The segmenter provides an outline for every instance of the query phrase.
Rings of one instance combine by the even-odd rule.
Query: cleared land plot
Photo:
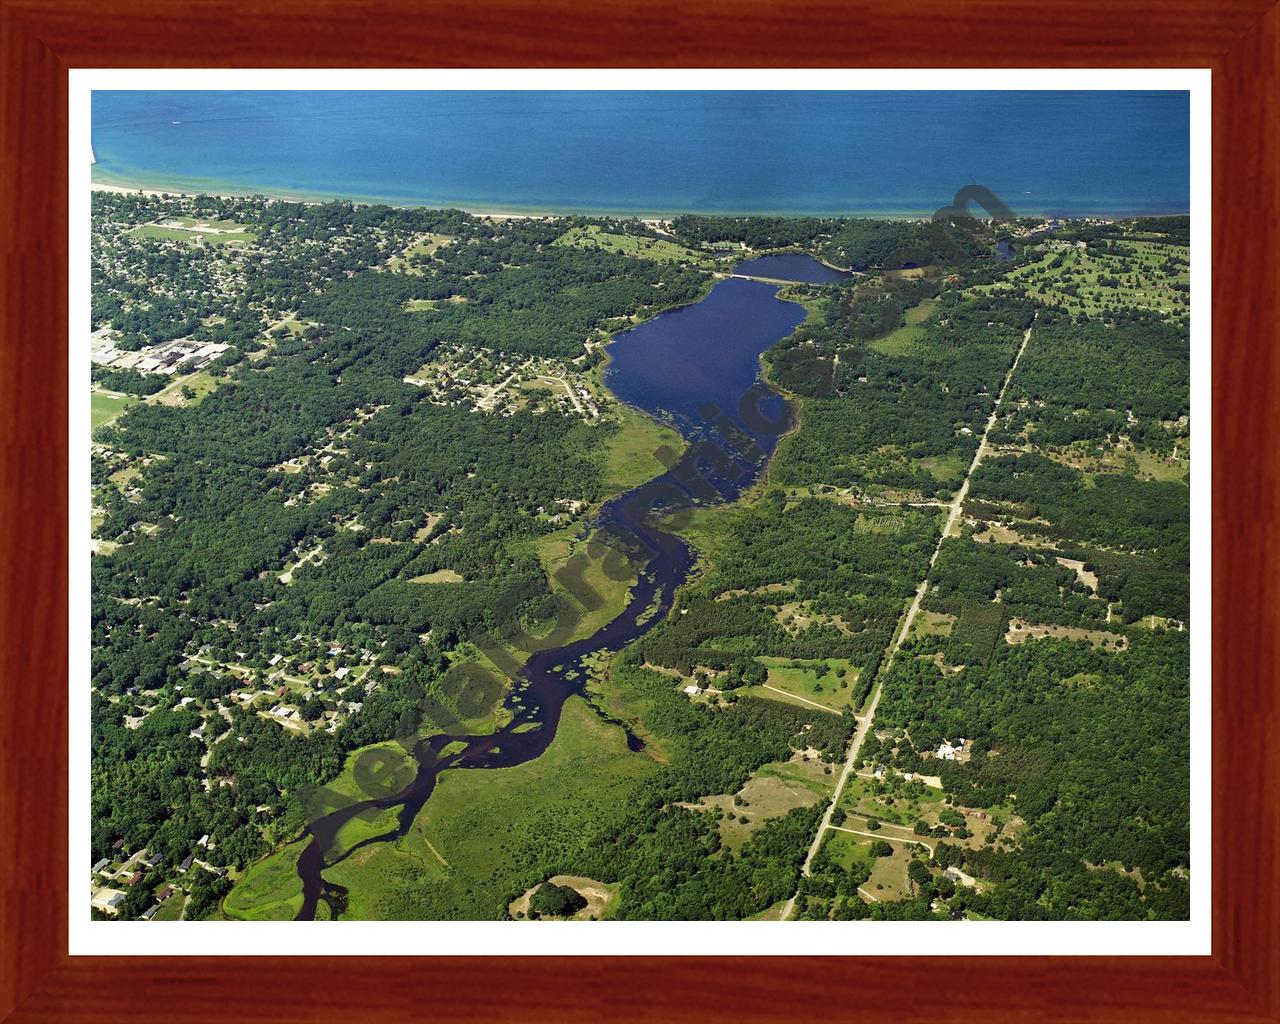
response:
[[[207,243],[218,245],[244,245],[256,241],[256,234],[249,229],[236,226],[232,228],[215,228],[211,226],[165,226],[158,224],[145,224],[128,231],[133,236],[143,238],[178,241],[191,244]]]
[[[869,872],[869,879],[858,888],[866,900],[887,902],[906,898],[911,895],[907,867],[912,858],[911,847],[901,844],[890,843],[891,853],[883,856],[874,856],[871,851],[875,839],[832,829],[824,842],[824,851],[836,863],[846,870],[860,869]]]
[[[904,316],[905,323],[884,337],[870,342],[870,347],[884,354],[891,355],[908,355],[917,350],[919,341],[925,334],[924,322],[932,315],[937,305],[937,299],[927,299],[905,311]]]
[[[453,569],[443,568],[433,572],[412,578],[408,582],[416,584],[448,584],[465,582],[464,578]]]
[[[761,657],[757,659],[768,667],[768,679],[764,687],[750,687],[752,691],[761,691],[758,695],[777,699],[785,695],[802,698],[802,702],[816,704],[833,711],[840,711],[849,704],[860,670],[841,659],[792,659],[772,657]],[[845,673],[843,679],[836,674],[842,668]],[[826,669],[820,677],[819,669]]]
[[[148,399],[149,402],[176,407],[199,404],[209,394],[218,388],[222,380],[203,370],[178,379]],[[187,391],[193,393],[188,398]]]
[[[597,225],[572,228],[553,243],[583,249],[609,252],[664,263],[700,262],[706,259],[706,255],[668,240],[649,237],[607,232]]]
[[[950,636],[957,620],[957,616],[947,613],[930,611],[922,609],[917,615],[911,627],[911,636]]]
[[[823,762],[797,754],[790,761],[769,763],[759,768],[737,793],[713,795],[688,806],[700,810],[718,809],[722,812],[719,827],[722,842],[729,850],[737,850],[766,822],[783,816],[796,808],[810,806],[829,797],[834,784],[834,775],[827,774]]]
[[[462,296],[453,296],[448,299],[439,300],[435,299],[408,299],[404,307],[406,312],[422,312],[436,309],[445,303],[462,304],[468,300]]]
[[[1057,625],[1028,623],[1018,618],[1012,618],[1003,637],[1008,644],[1015,644],[1047,637],[1083,640],[1087,641],[1095,648],[1114,651],[1122,651],[1128,648],[1128,638],[1122,634],[1107,631]]]
[[[91,430],[95,431],[100,427],[110,423],[127,409],[139,401],[135,396],[102,390],[94,390],[91,394]]]
[[[175,892],[160,905],[152,919],[154,921],[176,921],[180,919],[187,900],[186,894],[182,892]]]
[[[883,823],[882,830],[888,835],[899,838],[918,839],[911,830],[917,820],[922,818],[931,825],[937,822],[936,814],[942,805],[944,793],[915,779],[909,782],[890,771],[882,781],[859,776],[850,778],[841,798],[840,804],[852,816],[844,823],[845,827],[865,830],[866,819],[873,818]]]

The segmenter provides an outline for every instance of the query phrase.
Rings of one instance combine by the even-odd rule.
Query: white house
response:
[[[697,685],[689,684],[684,689],[684,693],[689,696],[695,696],[702,692]]]
[[[939,747],[936,754],[937,758],[944,760],[955,761],[957,752],[955,747],[948,743],[944,742]]]

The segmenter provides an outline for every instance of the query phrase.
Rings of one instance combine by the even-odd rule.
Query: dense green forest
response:
[[[582,685],[600,734],[577,753],[552,746],[547,763],[591,764],[576,791],[553,789],[548,806],[475,803],[462,818],[512,861],[440,878],[401,851],[364,871],[343,865],[347,915],[500,917],[526,891],[547,916],[580,903],[549,878],[587,876],[610,888],[605,916],[627,919],[737,919],[775,914],[792,895],[802,918],[1185,918],[1189,892],[1190,378],[1186,318],[1149,279],[1185,270],[1186,219],[1012,226],[1014,259],[995,257],[996,227],[982,222],[683,216],[664,226],[595,218],[483,219],[459,211],[97,193],[93,205],[93,329],[111,351],[92,370],[96,430],[93,437],[92,748],[94,885],[128,890],[117,916],[220,917],[246,900],[303,832],[308,789],[347,786],[352,754],[397,737],[492,730],[509,715],[521,653],[490,639],[537,626],[557,598],[556,566],[583,552],[602,501],[662,468],[600,379],[610,334],[704,294],[732,257],[793,249],[861,272],[835,285],[788,288],[807,320],[764,356],[764,372],[798,413],[759,486],[734,505],[701,509],[679,528],[697,553],[696,571],[649,634],[595,661]],[[159,373],[142,360],[186,339],[230,346],[206,365]],[[875,725],[860,749],[856,792],[834,792],[859,711],[880,686]],[[1054,283],[1066,245],[1127,269]],[[846,831],[800,871],[828,800]],[[459,665],[490,679],[480,702],[445,685]],[[438,839],[444,800],[428,804],[415,828]],[[940,532],[966,477],[971,485],[952,533]],[[896,654],[893,644],[924,580],[921,608]],[[616,722],[640,739],[639,752],[620,743]],[[986,458],[969,474],[993,411]],[[956,761],[936,753],[964,738]]]

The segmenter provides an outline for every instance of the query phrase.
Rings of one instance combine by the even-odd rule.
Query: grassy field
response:
[[[165,227],[155,224],[145,224],[130,230],[129,234],[137,237],[160,240],[172,240],[190,243],[203,242],[219,245],[229,244],[236,245],[248,244],[256,240],[256,234],[249,229],[212,232],[195,227]]]
[[[756,659],[768,667],[767,687],[751,687],[744,691],[754,695],[776,700],[785,700],[778,690],[832,710],[839,711],[848,705],[851,695],[855,691],[859,670],[842,659],[795,659],[775,657],[761,657]],[[837,668],[845,668],[846,674],[842,680],[836,674]],[[821,678],[817,673],[818,668],[825,665],[828,671]]]
[[[186,216],[170,218],[189,229],[203,228],[227,231],[246,231],[251,230],[234,221],[214,218],[202,219]]]
[[[362,814],[355,816],[345,823],[338,832],[332,847],[326,854],[326,859],[337,857],[368,839],[389,833],[395,829],[397,822],[398,808],[387,808],[366,815]]]
[[[541,880],[537,862],[571,857],[587,841],[594,825],[622,814],[637,782],[656,767],[650,758],[628,751],[622,731],[598,718],[580,698],[572,697],[566,702],[554,742],[542,756],[519,767],[483,771],[447,770],[407,835],[395,844],[373,844],[326,872],[326,877],[352,890],[346,917],[477,919],[502,918],[510,901]]]
[[[923,784],[916,780],[909,783],[899,776],[890,771],[882,781],[856,776],[851,776],[841,797],[841,805],[848,813],[862,817],[873,817],[889,825],[895,825],[906,831],[887,829],[892,835],[916,839],[909,831],[918,819],[923,818],[930,826],[937,823],[936,812],[941,808],[944,795],[943,791]],[[864,828],[850,819],[846,824],[851,828]]]
[[[677,431],[628,406],[619,405],[620,429],[606,440],[602,469],[605,486],[609,495],[621,493],[664,473],[668,467],[654,454],[661,451],[669,461],[674,461],[688,446]]]
[[[919,340],[924,336],[924,327],[917,325],[905,325],[896,329],[887,336],[870,342],[870,347],[886,355],[898,356],[911,354],[917,350]]]
[[[907,355],[915,351],[919,340],[924,334],[925,330],[922,325],[933,313],[939,300],[930,298],[922,301],[904,312],[905,324],[884,337],[871,342],[870,347],[887,355]]]
[[[596,225],[572,228],[553,243],[583,249],[616,253],[632,257],[666,263],[687,262],[700,262],[707,259],[706,255],[668,240],[606,232]]]
[[[919,458],[915,460],[915,464],[928,472],[940,481],[962,479],[968,469],[969,464],[967,460],[961,457],[953,455],[944,455]]]
[[[134,396],[113,392],[98,390],[92,390],[91,395],[91,430],[95,431],[100,427],[111,422],[131,406],[140,400]]]
[[[177,379],[148,399],[149,402],[177,407],[199,404],[209,394],[218,388],[222,381],[206,371],[202,370]],[[184,389],[188,389],[194,393],[189,399],[186,395]]]
[[[142,473],[142,466],[136,461],[111,474],[108,478],[109,482],[113,484],[123,493],[132,481]]]
[[[300,840],[283,848],[266,858],[250,866],[235,886],[223,899],[222,910],[230,917],[243,920],[291,920],[302,906],[302,885],[297,873],[297,861],[306,841]]]

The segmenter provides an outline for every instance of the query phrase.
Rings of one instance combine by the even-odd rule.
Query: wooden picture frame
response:
[[[888,1019],[946,1021],[1280,1021],[1277,757],[1277,511],[1280,249],[1280,8],[1265,0],[1177,0],[1168,4],[1092,0],[892,2],[870,5],[742,0],[731,8],[663,3],[502,0],[472,5],[279,0],[275,3],[0,0],[0,46],[5,70],[0,164],[0,245],[2,252],[0,538],[0,1021],[278,1021],[446,1019],[600,1021]],[[768,965],[710,958],[70,957],[67,951],[67,299],[67,69],[79,67],[449,67],[594,66],[793,67],[1082,67],[1207,67],[1213,70],[1213,800],[1213,951],[1208,957],[1008,958],[780,958]],[[945,1003],[933,997],[939,970],[956,983]]]

